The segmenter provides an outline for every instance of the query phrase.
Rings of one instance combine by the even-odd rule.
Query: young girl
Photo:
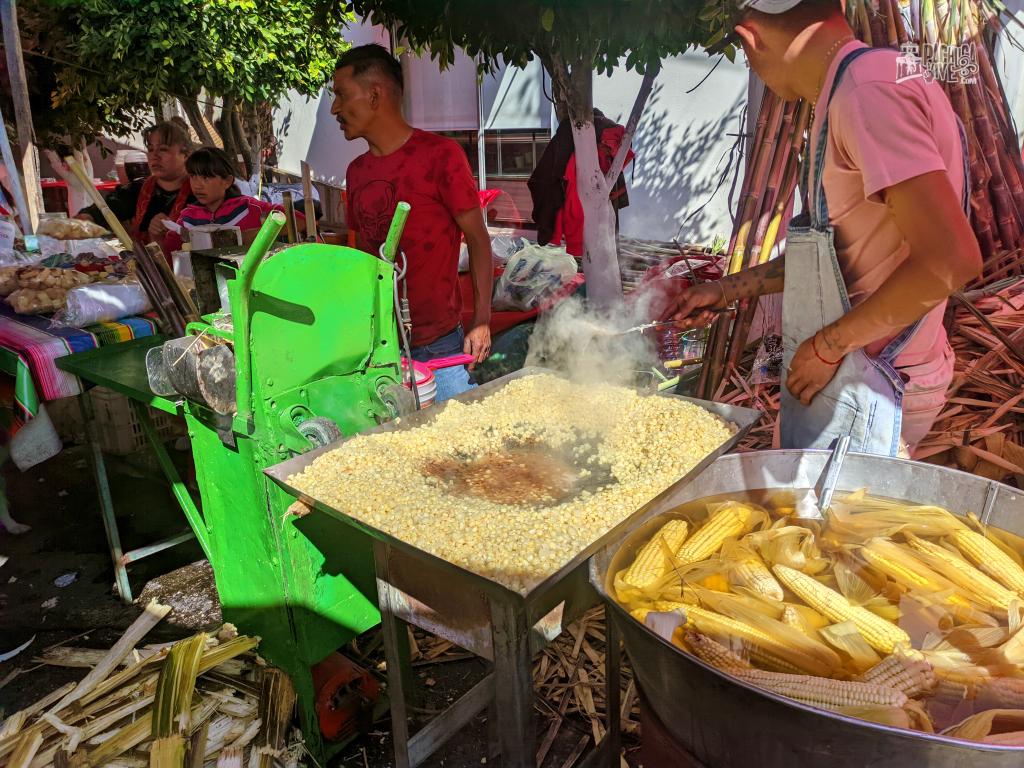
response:
[[[283,210],[282,206],[273,204],[242,194],[235,183],[235,168],[228,155],[222,150],[215,147],[202,147],[191,154],[186,162],[192,192],[198,202],[184,208],[176,222],[183,230],[202,225],[236,226],[243,230],[258,229],[272,210]],[[168,258],[172,252],[181,248],[183,236],[171,230],[163,240],[163,249]],[[305,220],[301,213],[296,212],[297,226],[303,226]]]

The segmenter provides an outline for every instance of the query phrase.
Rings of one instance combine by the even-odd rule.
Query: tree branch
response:
[[[636,98],[619,148],[606,175],[606,181],[609,189],[613,188],[623,167],[640,119],[653,87],[654,81],[661,69],[661,60],[647,66],[640,89]]]
[[[218,142],[214,138],[209,125],[205,120],[195,97],[184,98],[180,96],[179,100],[185,113],[189,120],[192,126],[196,131],[202,144],[218,146]]]

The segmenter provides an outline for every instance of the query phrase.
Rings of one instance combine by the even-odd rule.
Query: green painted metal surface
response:
[[[249,370],[238,364],[239,339],[235,337],[238,393],[252,392],[246,403],[239,401],[239,415],[230,422],[236,446],[230,447],[222,438],[224,422],[202,405],[186,401],[185,412],[197,467],[210,554],[225,619],[262,638],[261,653],[290,674],[299,692],[304,730],[311,750],[323,754],[315,715],[310,667],[379,621],[370,541],[322,515],[299,517],[287,514],[293,500],[263,475],[263,470],[311,447],[302,430],[305,422],[327,418],[348,436],[392,417],[380,394],[400,383],[400,357],[393,303],[393,266],[354,249],[307,243],[283,250],[262,260],[250,275],[248,301],[241,301],[242,279],[228,283],[232,307],[248,306],[248,323],[233,317],[236,331],[248,326]]]
[[[125,395],[131,399],[141,402],[173,415],[178,415],[182,412],[179,403],[171,399],[155,396],[149,387],[144,359],[148,350],[167,341],[167,337],[161,335],[142,338],[63,357],[57,360],[58,367],[85,380],[111,389]]]

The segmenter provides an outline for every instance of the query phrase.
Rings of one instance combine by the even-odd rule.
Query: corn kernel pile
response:
[[[790,505],[766,509],[741,500],[696,502],[655,520],[623,544],[614,566],[614,597],[636,618],[685,651],[735,678],[798,701],[879,723],[988,743],[1024,747],[1024,540],[935,506],[912,506],[870,497],[860,491],[835,501],[824,523],[800,519]]]
[[[332,507],[430,553],[524,594],[563,566],[588,545],[673,483],[734,434],[735,427],[696,405],[675,398],[643,395],[627,388],[600,384],[583,388],[556,376],[544,374],[518,378],[487,398],[471,403],[452,401],[428,424],[411,429],[356,437],[316,460],[288,483]],[[611,482],[598,487],[583,487],[563,501],[526,494],[527,503],[501,503],[486,495],[460,496],[433,471],[440,463],[470,463],[507,450],[510,445],[541,445],[564,456],[582,456],[584,442],[593,461],[577,468],[582,484],[599,466]]]

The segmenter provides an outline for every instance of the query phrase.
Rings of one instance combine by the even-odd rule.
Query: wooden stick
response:
[[[286,235],[288,244],[294,244],[297,238],[296,233],[297,229],[295,223],[293,198],[290,191],[285,191],[282,196],[286,219]]]
[[[310,166],[307,162],[301,160],[301,166],[303,190],[304,199],[303,199],[306,224],[306,229],[307,239],[312,242],[316,242],[317,236],[317,227],[313,197],[313,191]]]
[[[80,163],[72,154],[64,158],[66,164],[81,184],[83,189],[100,211],[111,230],[122,243],[126,250],[133,250],[134,241],[114,214],[107,205],[103,197],[95,187]]]
[[[200,319],[199,311],[189,294],[184,290],[174,274],[160,246],[155,243],[146,244],[146,250],[150,256],[170,294],[178,310],[186,322],[194,322]]]
[[[29,225],[26,229],[26,235],[35,232],[43,205],[35,137],[30,106],[27,80],[22,51],[15,0],[0,0],[0,10],[8,74],[10,80],[21,159],[20,163],[25,192]]]

